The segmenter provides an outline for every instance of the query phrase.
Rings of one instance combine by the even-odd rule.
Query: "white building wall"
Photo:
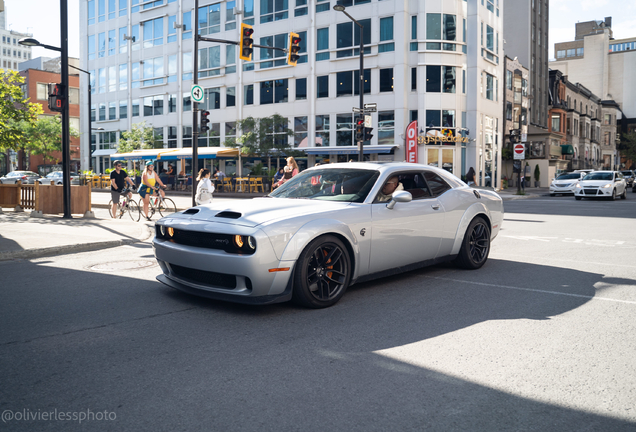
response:
[[[459,177],[473,165],[477,171],[487,169],[488,158],[495,160],[501,146],[503,86],[503,1],[498,15],[476,1],[450,0],[413,0],[381,1],[373,0],[367,4],[347,6],[347,12],[357,20],[371,19],[371,54],[364,55],[364,69],[371,69],[371,94],[364,94],[364,101],[377,103],[378,111],[393,111],[395,127],[392,140],[397,147],[393,160],[405,160],[403,135],[413,110],[417,111],[420,128],[425,128],[426,110],[455,110],[455,128],[469,128],[471,141],[463,150],[461,145],[453,146],[455,152],[453,172]],[[177,23],[182,24],[183,13],[193,9],[194,0],[179,0],[148,10],[108,19],[108,10],[102,23],[96,10],[95,24],[88,26],[87,0],[82,0],[80,5],[81,47],[82,69],[93,72],[95,82],[92,103],[98,110],[101,103],[117,102],[117,119],[100,121],[98,111],[93,127],[118,132],[129,130],[134,123],[145,121],[147,125],[164,130],[164,142],[167,142],[168,127],[177,127],[178,147],[182,146],[182,126],[192,125],[192,111],[183,112],[183,92],[189,93],[192,80],[181,80],[182,71],[192,67],[182,63],[183,54],[192,52],[192,39],[182,40],[183,29],[177,29],[177,42],[167,44],[168,17],[177,14]],[[290,119],[290,128],[294,128],[294,116],[308,116],[308,143],[315,142],[315,115],[330,115],[330,144],[335,147],[337,115],[348,113],[359,104],[359,95],[337,97],[337,72],[359,70],[359,56],[337,58],[338,24],[351,22],[344,14],[334,11],[316,12],[317,1],[308,2],[308,15],[294,17],[295,2],[289,2],[289,18],[260,25],[260,1],[254,1],[254,41],[259,45],[260,37],[307,31],[307,63],[300,63],[295,67],[285,65],[259,70],[260,49],[254,48],[256,70],[240,71],[241,61],[237,59],[237,72],[198,79],[203,88],[221,87],[221,109],[211,111],[211,123],[221,123],[221,143],[225,138],[224,123],[251,116],[262,117],[277,113]],[[119,28],[126,27],[126,34],[131,35],[131,25],[164,16],[163,45],[144,48],[143,31],[140,27],[140,49],[131,52],[132,43],[127,41],[127,53],[119,53],[119,40],[116,44],[117,53],[109,56],[107,40],[104,57],[99,57],[99,47],[94,59],[88,60],[88,35],[95,35],[97,45],[99,34],[115,30],[119,38]],[[131,63],[157,58],[164,58],[164,75],[168,74],[168,57],[178,55],[177,81],[148,87],[131,88]],[[456,51],[426,50],[426,20],[428,12],[456,15]],[[456,70],[455,93],[426,93],[426,69],[427,65],[455,66]],[[288,101],[284,103],[260,105],[259,82],[288,78]],[[132,102],[148,96],[164,96],[164,115],[146,117],[142,115],[131,118]],[[499,62],[484,60],[481,48],[481,22],[491,26],[498,35]],[[393,16],[393,35],[394,51],[379,53],[380,33],[380,18]],[[316,61],[316,29],[327,28],[329,32],[330,60]],[[118,77],[112,92],[109,87],[108,76],[109,68],[115,65],[117,73],[121,64],[127,64],[127,89],[120,90]],[[239,41],[238,30],[224,31],[226,2],[221,2],[221,31],[209,37]],[[393,92],[380,92],[380,69],[393,68]],[[497,83],[495,101],[486,100],[483,80],[486,72],[494,76]],[[329,98],[316,98],[316,79],[329,74]],[[307,78],[307,100],[295,100],[296,81],[300,78]],[[254,84],[254,105],[243,105],[244,85]],[[82,153],[88,155],[90,144],[86,122],[82,122]],[[236,88],[236,107],[226,107],[227,88]],[[89,115],[86,86],[82,84],[82,116]],[[128,100],[128,118],[119,119],[119,100]],[[177,93],[177,113],[168,113],[168,97]],[[492,127],[492,151],[486,145],[485,118]],[[373,113],[374,135],[370,146],[378,145],[378,113]],[[418,16],[417,40],[411,38],[411,16]],[[464,17],[467,19],[468,33],[466,38],[467,54],[462,53]],[[417,91],[411,91],[411,70],[417,67]],[[419,162],[427,163],[427,146],[419,146]],[[225,66],[225,52],[230,45],[221,45],[221,65]],[[106,82],[103,86],[98,78],[100,68],[106,72]],[[419,51],[410,51],[410,43],[419,40]],[[244,0],[236,2],[236,10],[245,10]],[[217,44],[200,41],[200,50]],[[463,71],[466,71],[466,93],[463,92]],[[237,15],[237,28],[245,17]],[[83,168],[87,170],[88,160],[83,157]],[[200,8],[212,3],[201,0]]]

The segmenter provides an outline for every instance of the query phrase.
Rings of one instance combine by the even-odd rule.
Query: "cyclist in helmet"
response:
[[[143,200],[143,213],[146,219],[149,220],[148,214],[150,195],[155,188],[157,183],[163,188],[165,188],[165,186],[162,182],[159,177],[154,171],[154,161],[148,161],[142,175],[141,184],[138,191]],[[164,190],[159,190],[161,196],[165,198]]]

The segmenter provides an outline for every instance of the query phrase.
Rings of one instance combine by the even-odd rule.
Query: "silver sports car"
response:
[[[168,286],[196,295],[244,303],[271,303],[292,300],[307,307],[320,308],[333,305],[342,297],[349,285],[375,278],[452,260],[465,269],[479,269],[487,260],[491,242],[499,232],[503,218],[503,202],[496,192],[473,189],[445,170],[412,163],[340,163],[306,169],[266,197],[227,203],[198,206],[158,220],[153,244],[155,255],[163,272],[157,279]]]

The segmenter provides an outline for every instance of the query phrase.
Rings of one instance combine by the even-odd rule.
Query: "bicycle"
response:
[[[153,215],[157,212],[163,217],[170,214],[176,213],[177,211],[174,201],[169,198],[164,198],[160,193],[156,194],[160,187],[154,187],[154,193],[150,195],[148,211],[148,219],[151,219]],[[143,208],[143,198],[139,198],[139,208]]]
[[[134,191],[134,189],[128,188],[124,188],[121,193],[119,202],[117,204],[117,215],[120,220],[126,212],[128,213],[132,220],[136,222],[140,220],[141,212],[139,205],[132,198],[128,198],[128,193]],[[108,206],[109,214],[111,218],[113,217],[112,210],[112,205],[114,201],[110,200]]]

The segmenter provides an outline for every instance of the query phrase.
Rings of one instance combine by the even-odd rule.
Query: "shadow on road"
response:
[[[100,423],[101,430],[122,430],[122,424],[148,430],[193,430],[205,423],[211,430],[311,430],[552,431],[635,430],[636,424],[567,407],[571,400],[553,404],[530,399],[380,355],[377,350],[389,349],[446,335],[485,322],[495,320],[544,320],[577,309],[598,294],[597,283],[636,285],[636,281],[605,278],[602,274],[491,259],[480,272],[457,271],[449,267],[434,267],[354,286],[336,306],[322,310],[305,310],[289,304],[251,307],[189,296],[156,283],[114,275],[48,268],[49,279],[87,280],[83,286],[56,285],[54,290],[41,288],[39,265],[27,261],[16,263],[24,277],[19,287],[4,287],[0,296],[0,357],[6,372],[0,394],[2,409],[41,408],[90,408],[117,411],[118,423]],[[553,277],[551,286],[533,286],[533,275],[549,270]],[[65,424],[49,424],[54,429],[64,430]],[[524,379],[532,381],[531,371]]]

